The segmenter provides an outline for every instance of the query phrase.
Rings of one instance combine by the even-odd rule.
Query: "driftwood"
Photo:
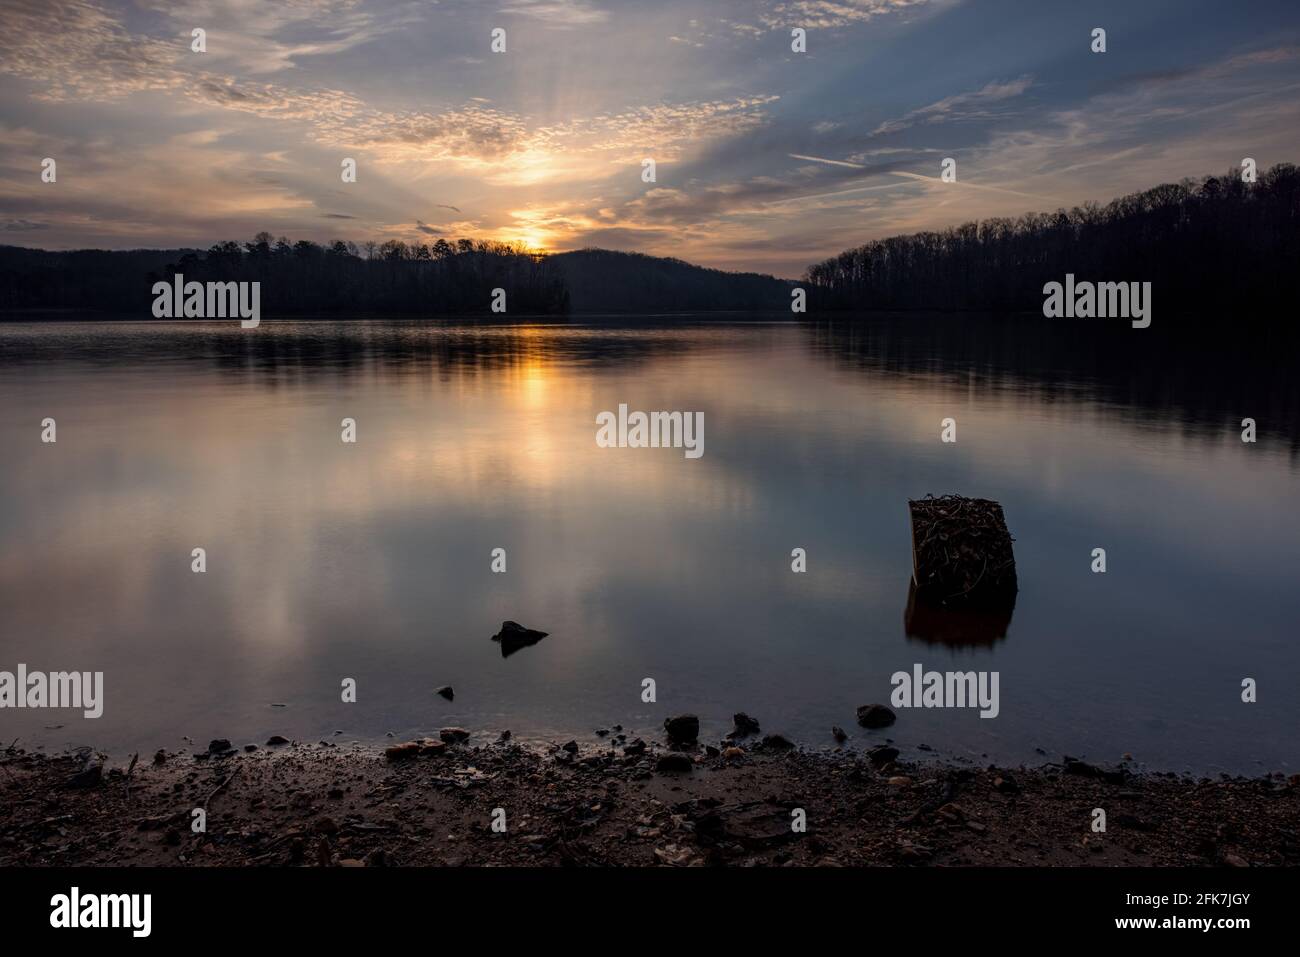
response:
[[[943,608],[1005,608],[1013,604],[1018,589],[1012,544],[1001,506],[992,500],[950,495],[910,500],[913,547],[914,577],[917,599]]]

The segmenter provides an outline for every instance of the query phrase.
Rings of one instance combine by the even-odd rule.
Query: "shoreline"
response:
[[[1036,767],[965,766],[947,759],[907,760],[891,745],[836,752],[800,750],[779,736],[740,737],[713,745],[641,740],[537,749],[509,741],[474,746],[463,729],[445,727],[438,737],[383,746],[289,743],[243,750],[215,740],[208,749],[141,755],[133,767],[84,749],[49,755],[15,746],[0,750],[0,866],[514,866],[593,865],[632,866],[1259,866],[1300,864],[1300,775],[1209,778],[1099,766],[1067,757]],[[196,807],[206,813],[206,831],[191,829]],[[1105,811],[1105,832],[1093,830],[1096,808]]]

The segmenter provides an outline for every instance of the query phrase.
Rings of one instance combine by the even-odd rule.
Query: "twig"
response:
[[[237,768],[221,782],[205,799],[201,807],[206,811],[209,803],[218,793],[222,791],[239,772],[241,768]]]
[[[130,792],[131,778],[139,756],[138,752],[133,755],[126,774],[125,783],[125,792],[128,799],[130,798]]]

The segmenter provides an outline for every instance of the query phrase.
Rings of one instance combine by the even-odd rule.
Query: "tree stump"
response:
[[[943,608],[995,610],[1013,607],[1018,588],[1012,542],[1000,504],[991,500],[952,495],[928,496],[922,499],[909,501],[912,530],[914,579],[917,599]]]

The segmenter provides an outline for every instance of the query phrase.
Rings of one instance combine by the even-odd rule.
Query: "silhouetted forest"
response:
[[[493,288],[506,290],[508,314],[627,313],[788,309],[790,283],[767,276],[728,273],[675,260],[598,249],[543,256],[510,244],[467,240],[411,245],[396,240],[359,247],[339,240],[326,246],[305,240],[294,242],[262,232],[249,243],[223,242],[204,250],[161,250],[52,252],[0,246],[0,310],[78,310],[152,317],[153,283],[181,273],[187,281],[259,281],[263,315],[375,314],[425,316],[489,313]]]
[[[579,251],[555,254],[547,258],[564,274],[573,311],[581,313],[632,313],[708,311],[789,311],[792,283],[757,273],[733,273],[693,265],[677,259],[598,249],[585,249]]]
[[[968,223],[948,229],[873,241],[808,268],[809,311],[1041,311],[1044,284],[1073,273],[1080,282],[1151,282],[1157,310],[1231,314],[1259,321],[1295,305],[1294,277],[1300,270],[1300,169],[1280,163],[1247,185],[1237,173],[1157,187],[1098,205]],[[762,274],[722,272],[674,259],[597,249],[542,255],[508,243],[440,239],[432,245],[403,243],[293,242],[263,232],[247,243],[219,242],[207,250],[49,251],[0,246],[0,310],[59,310],[152,316],[153,283],[181,272],[188,281],[260,281],[263,315],[387,314],[429,316],[489,313],[493,288],[505,289],[509,314],[620,313],[630,314],[724,311],[789,313],[791,283]]]
[[[270,315],[353,313],[417,314],[489,312],[493,288],[506,289],[508,311],[526,313],[564,312],[568,304],[562,278],[544,259],[507,243],[462,241],[413,246],[394,240],[381,244],[367,243],[363,250],[341,240],[325,246],[306,240],[294,242],[262,232],[249,243],[221,242],[204,251],[176,251],[165,265],[143,251],[54,253],[0,250],[0,308],[106,309],[152,316],[153,283],[181,272],[186,281],[260,281],[261,310]]]
[[[810,310],[942,310],[1041,311],[1044,285],[1073,273],[1078,281],[1151,281],[1155,309],[1230,313],[1245,318],[1271,318],[1270,310],[1295,308],[1296,275],[1300,267],[1300,171],[1293,164],[1280,164],[1259,175],[1256,184],[1243,183],[1240,172],[1164,185],[1117,199],[1104,206],[1090,203],[1073,209],[972,222],[944,230],[876,240],[809,267],[804,278],[809,285]]]
[[[174,249],[110,251],[93,249],[59,252],[0,245],[0,310],[92,310],[143,311],[143,318],[150,318],[152,301],[150,276],[157,277],[166,273],[167,265],[186,255],[197,254],[198,250]]]

